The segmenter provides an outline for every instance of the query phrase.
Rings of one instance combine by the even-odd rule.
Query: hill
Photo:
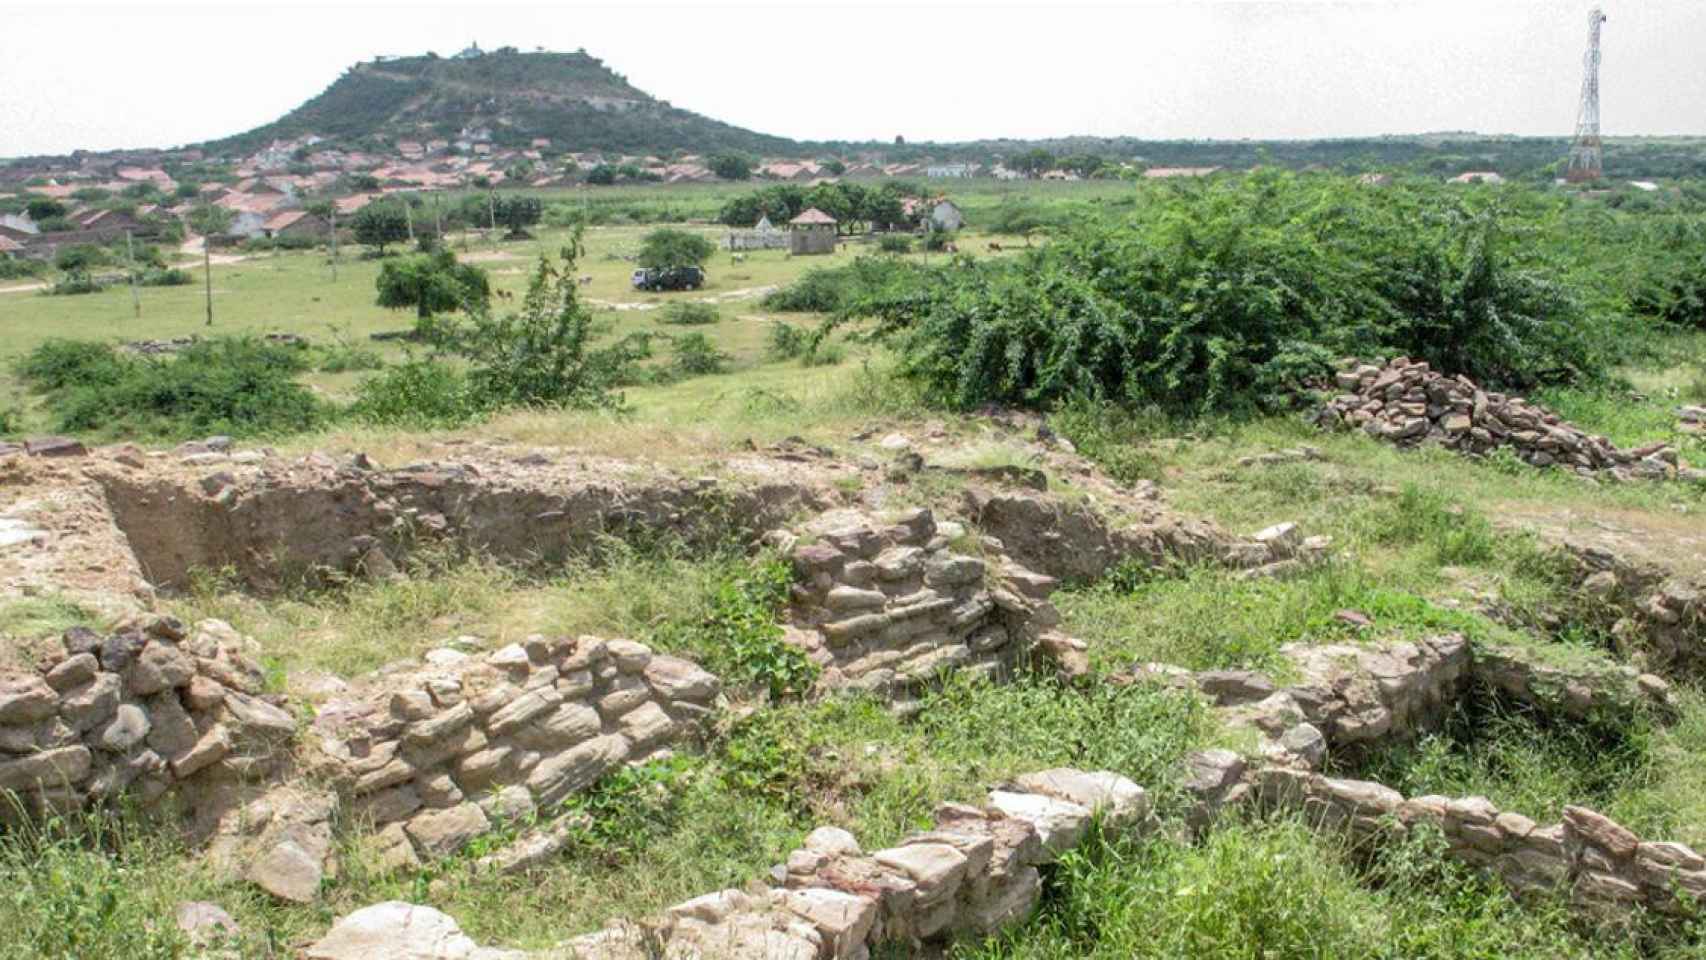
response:
[[[467,58],[442,58],[436,55],[383,59],[354,65],[325,91],[273,123],[202,145],[218,153],[248,153],[276,140],[314,134],[353,145],[365,140],[456,138],[465,130],[487,129],[496,146],[522,146],[541,136],[566,149],[636,153],[665,153],[678,149],[700,152],[740,151],[758,154],[795,154],[807,148],[796,141],[743,129],[679,108],[639,90],[597,58],[584,53],[522,52],[508,48]]]

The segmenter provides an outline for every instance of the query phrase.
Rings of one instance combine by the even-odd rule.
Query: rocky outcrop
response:
[[[1381,783],[1336,779],[1290,768],[1274,767],[1261,770],[1254,778],[1262,803],[1301,810],[1310,822],[1377,843],[1423,826],[1443,834],[1448,855],[1462,862],[1490,870],[1518,894],[1547,893],[1564,888],[1581,907],[1622,910],[1641,905],[1662,912],[1688,912],[1706,892],[1706,859],[1682,844],[1646,841],[1602,814],[1582,807],[1565,807],[1561,823],[1543,826],[1515,812],[1503,811],[1484,797],[1449,798],[1437,796],[1406,798]]]
[[[1468,378],[1434,372],[1427,363],[1398,357],[1381,367],[1354,363],[1337,374],[1336,385],[1342,391],[1317,414],[1318,424],[1358,428],[1380,439],[1406,446],[1429,441],[1473,456],[1507,448],[1523,461],[1538,467],[1558,465],[1585,474],[1603,473],[1621,479],[1668,479],[1683,474],[1695,479],[1706,479],[1706,473],[1680,466],[1675,448],[1663,442],[1628,450],[1618,449],[1605,438],[1590,435],[1542,407],[1503,393],[1484,391]]]

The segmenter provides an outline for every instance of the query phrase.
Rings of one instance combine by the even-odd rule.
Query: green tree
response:
[[[596,185],[610,185],[615,183],[617,178],[617,168],[609,164],[598,164],[587,175],[587,182]]]
[[[441,248],[431,253],[415,255],[386,262],[376,278],[377,305],[393,309],[416,308],[418,321],[427,321],[435,314],[483,307],[490,299],[489,280],[485,271],[475,265],[458,263],[453,252]]]
[[[750,159],[742,155],[734,153],[726,153],[711,157],[707,167],[720,179],[738,181],[751,179],[753,165]]]
[[[846,164],[837,158],[830,158],[821,162],[823,169],[833,176],[840,176],[846,172]]]
[[[638,261],[642,267],[655,268],[686,266],[702,266],[715,252],[715,245],[708,239],[698,234],[675,228],[659,228],[648,233],[642,243]]]
[[[387,244],[401,242],[408,238],[408,220],[403,210],[399,206],[388,204],[371,204],[358,211],[350,224],[356,242],[374,247],[382,257]]]
[[[36,197],[28,200],[26,210],[30,219],[37,222],[66,216],[68,212],[67,206],[57,199],[45,197]]]
[[[215,236],[225,233],[231,226],[234,216],[230,210],[212,204],[204,203],[198,205],[190,211],[186,218],[191,228],[198,234],[204,237]]]
[[[527,228],[539,223],[543,215],[543,204],[537,197],[517,196],[494,199],[492,211],[497,223],[507,228],[506,237],[513,239],[523,239],[529,236]]]

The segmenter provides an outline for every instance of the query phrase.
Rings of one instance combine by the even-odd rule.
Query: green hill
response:
[[[496,145],[524,145],[535,137],[548,137],[561,149],[643,153],[739,151],[762,154],[796,154],[807,148],[795,141],[746,130],[675,107],[630,85],[625,78],[583,51],[571,53],[524,53],[508,48],[467,59],[448,59],[432,55],[365,62],[353,66],[325,91],[273,123],[202,146],[219,153],[247,153],[275,141],[313,133],[352,146],[368,140],[455,138],[465,129],[487,129]]]

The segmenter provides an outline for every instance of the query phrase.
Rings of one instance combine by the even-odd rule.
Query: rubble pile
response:
[[[1463,375],[1449,376],[1432,370],[1427,363],[1399,357],[1380,367],[1362,363],[1337,373],[1336,386],[1345,392],[1333,398],[1316,416],[1322,426],[1359,428],[1373,436],[1404,446],[1430,442],[1478,457],[1503,447],[1534,467],[1560,466],[1587,475],[1605,472],[1619,479],[1672,479],[1682,475],[1692,479],[1706,479],[1706,472],[1682,467],[1674,447],[1661,441],[1625,451],[1568,423],[1555,414],[1520,397],[1485,391]]]

